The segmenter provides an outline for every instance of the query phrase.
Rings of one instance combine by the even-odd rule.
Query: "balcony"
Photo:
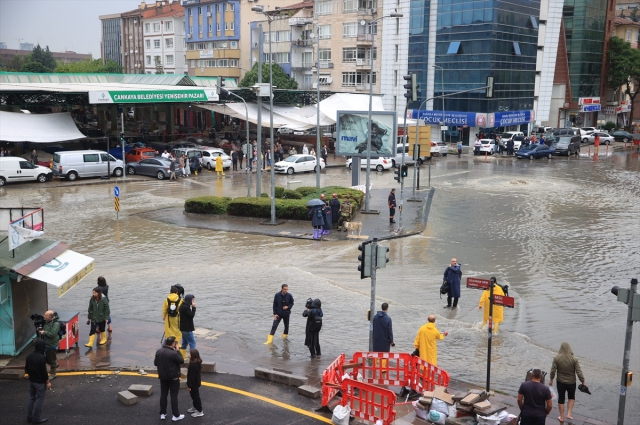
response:
[[[311,61],[293,61],[291,64],[291,68],[294,69],[311,69],[314,65],[315,64]]]
[[[356,67],[359,69],[366,68],[370,68],[372,63],[371,60],[372,59],[356,59]]]
[[[373,41],[373,35],[371,34],[358,34],[357,37],[356,44],[359,45],[371,45]]]
[[[364,18],[369,17],[376,15],[377,15],[377,8],[359,8],[357,12],[357,15],[360,19],[360,17]]]
[[[303,26],[308,24],[313,23],[313,22],[312,18],[296,17],[289,19],[289,26]]]
[[[297,47],[301,48],[308,47],[312,47],[313,45],[312,40],[300,39],[298,40],[292,40],[291,43],[292,47]]]
[[[366,83],[356,83],[354,87],[355,87],[356,91],[368,91],[370,88],[370,84]]]
[[[320,69],[327,69],[335,67],[333,66],[335,65],[331,62],[320,62],[319,65]]]

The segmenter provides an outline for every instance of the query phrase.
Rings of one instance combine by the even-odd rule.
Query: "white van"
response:
[[[53,174],[60,178],[66,178],[71,181],[75,181],[79,177],[96,177],[107,176],[109,162],[112,175],[116,177],[121,177],[123,173],[123,162],[115,158],[106,152],[95,150],[82,150],[80,151],[67,151],[54,153],[53,158]]]
[[[49,168],[33,164],[25,159],[20,157],[0,157],[0,186],[4,186],[7,183],[22,181],[38,181],[43,183],[52,179],[53,175],[52,171]]]

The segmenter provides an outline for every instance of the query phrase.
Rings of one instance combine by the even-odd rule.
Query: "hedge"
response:
[[[229,197],[201,196],[203,197],[190,198],[185,201],[185,211],[190,213],[211,214],[225,214],[227,211],[227,206],[232,199]]]
[[[277,199],[281,199],[283,197],[285,190],[285,188],[284,187],[276,186],[275,189],[275,196]]]
[[[310,194],[317,192],[318,189],[315,187],[306,186],[302,186],[295,189],[295,191],[301,194],[303,196],[301,197],[306,197]]]
[[[293,190],[285,189],[283,193],[282,199],[302,199],[303,196],[298,192]]]
[[[251,217],[271,218],[271,202],[269,198],[241,197],[235,198],[228,204],[227,211],[228,215]],[[275,205],[276,207],[276,218],[283,219],[308,220],[308,210],[306,206],[306,201],[298,200],[280,199],[276,199]]]

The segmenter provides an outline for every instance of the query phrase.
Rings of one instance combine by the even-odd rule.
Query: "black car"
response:
[[[577,155],[580,151],[580,136],[560,136],[553,141],[552,145],[555,149],[555,155],[566,155],[568,156],[573,154]]]
[[[633,135],[627,132],[628,131],[619,130],[617,131],[610,132],[610,135],[613,136],[616,141],[621,141],[625,143],[629,142],[629,141],[633,140]]]
[[[132,162],[127,164],[127,173],[130,175],[138,174],[143,175],[153,176],[160,180],[170,177],[170,161],[164,158],[158,157],[145,159],[138,162]]]

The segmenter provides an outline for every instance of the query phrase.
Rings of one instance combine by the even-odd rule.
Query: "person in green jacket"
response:
[[[47,363],[50,365],[50,371],[49,380],[56,378],[56,370],[58,366],[56,354],[60,339],[59,333],[60,329],[59,317],[57,313],[50,310],[44,313],[45,323],[39,333],[45,344],[45,355]]]
[[[578,359],[574,357],[573,352],[570,346],[567,342],[562,342],[558,355],[554,357],[550,373],[550,377],[549,386],[552,386],[555,375],[557,370],[558,407],[560,414],[558,420],[564,423],[564,414],[565,392],[568,394],[568,405],[566,418],[572,420],[572,410],[575,402],[576,380],[576,374],[583,385],[587,386]]]
[[[92,348],[94,343],[96,330],[101,333],[102,337],[98,344],[103,346],[107,341],[106,326],[106,322],[110,314],[110,310],[108,300],[107,298],[102,296],[102,291],[101,287],[95,287],[93,290],[92,297],[90,300],[88,311],[88,320],[87,324],[91,323],[91,326],[88,343],[84,346]]]

